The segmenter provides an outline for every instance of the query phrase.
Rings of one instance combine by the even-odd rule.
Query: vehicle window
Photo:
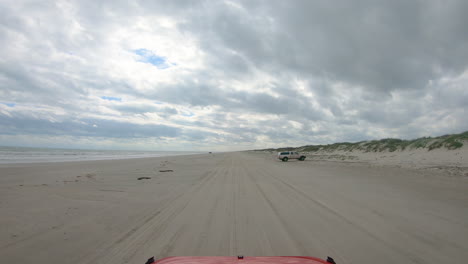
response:
[[[289,155],[289,152],[281,152],[281,155]]]

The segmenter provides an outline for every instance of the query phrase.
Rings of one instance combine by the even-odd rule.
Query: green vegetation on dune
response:
[[[438,137],[424,137],[412,140],[405,140],[392,138],[380,139],[382,140],[363,141],[354,143],[346,142],[337,143],[325,145],[309,145],[298,147],[291,147],[263,149],[260,151],[288,151],[286,150],[309,152],[323,151],[327,152],[340,151],[378,152],[387,151],[391,152],[412,149],[426,149],[429,151],[440,148],[445,148],[451,150],[457,149],[462,147],[465,141],[468,141],[468,131],[458,134],[446,135]]]
[[[460,134],[448,135],[441,136],[439,140],[432,143],[428,146],[429,150],[436,149],[436,148],[445,147],[449,149],[455,149],[459,148],[463,146],[463,141],[467,141],[468,139],[468,131]]]

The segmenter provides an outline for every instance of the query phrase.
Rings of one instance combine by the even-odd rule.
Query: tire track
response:
[[[145,228],[144,236],[133,239],[134,241],[126,243],[129,244],[128,250],[120,255],[124,255],[126,260],[134,259],[138,252],[143,252],[152,247],[155,241],[161,241],[161,237],[169,237],[168,242],[161,248],[159,246],[157,252],[152,253],[159,258],[165,257],[172,253],[178,243],[179,239],[188,228],[188,223],[183,223],[177,228],[173,234],[167,233],[166,231],[173,227],[177,219],[187,219],[185,218],[181,218],[181,214],[190,212],[189,208],[193,206],[192,204],[196,199],[197,196],[203,197],[207,192],[211,190],[210,186],[216,181],[218,177],[225,168],[222,164],[226,157],[222,161],[218,163],[216,167],[208,172],[202,177],[200,179],[199,183],[195,184],[188,192],[183,193],[179,199],[170,204],[168,210],[172,209],[175,211],[164,220],[159,219],[153,219],[152,224]],[[172,208],[178,203],[181,203],[177,209]]]
[[[132,228],[124,233],[111,243],[106,245],[103,249],[98,249],[98,254],[90,259],[87,259],[79,263],[85,263],[89,264],[94,263],[117,263],[123,259],[129,259],[134,256],[140,247],[148,243],[151,239],[151,234],[156,234],[163,229],[187,207],[190,202],[190,197],[195,193],[216,174],[216,170],[207,172],[200,180],[198,184],[191,186],[187,192],[177,193],[162,206],[149,213]]]
[[[307,250],[306,250],[302,244],[291,236],[292,232],[291,231],[288,227],[288,223],[287,222],[280,213],[276,207],[269,198],[267,194],[263,188],[260,185],[257,180],[253,177],[249,171],[248,171],[243,167],[245,173],[254,185],[258,192],[261,196],[263,200],[270,210],[274,215],[278,222],[281,223],[281,227],[286,235],[288,240],[293,244],[295,249],[298,250],[299,255],[306,255]]]
[[[316,198],[311,197],[310,194],[306,193],[295,186],[285,181],[273,173],[271,177],[284,186],[290,189],[301,197],[308,202],[302,202],[307,206],[312,209],[316,209],[316,206],[328,213],[334,216],[344,222],[348,225],[350,225],[352,229],[356,229],[365,234],[369,237],[391,249],[395,252],[399,252],[414,263],[424,263],[425,261],[421,258],[402,248],[397,247],[391,244],[370,232],[363,226],[358,223],[352,221],[345,216],[329,206],[324,202]],[[312,207],[311,204],[316,205]],[[338,254],[335,255],[338,256]]]

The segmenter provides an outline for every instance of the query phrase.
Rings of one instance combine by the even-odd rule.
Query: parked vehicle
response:
[[[297,159],[301,161],[304,161],[306,157],[306,156],[301,154],[297,152],[290,151],[286,151],[284,152],[278,152],[277,158],[283,161],[283,162],[287,162],[290,159]]]

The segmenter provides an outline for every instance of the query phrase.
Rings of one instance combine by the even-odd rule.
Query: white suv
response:
[[[306,156],[300,154],[297,152],[288,151],[284,152],[278,152],[277,158],[283,161],[283,162],[287,162],[290,159],[297,159],[301,161],[304,161],[306,157]]]

